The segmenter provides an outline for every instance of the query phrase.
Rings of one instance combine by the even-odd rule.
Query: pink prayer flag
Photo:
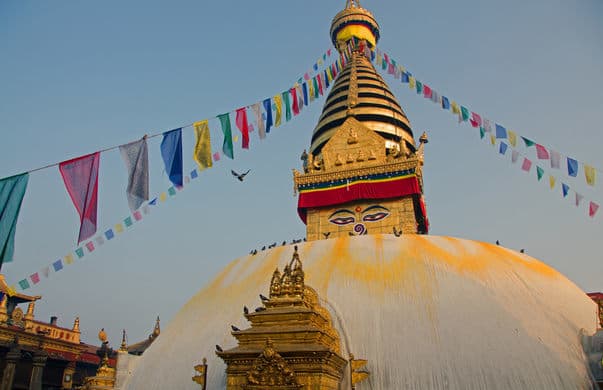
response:
[[[249,128],[246,111],[246,107],[243,107],[236,110],[236,124],[242,134],[242,149],[249,149]]]
[[[142,215],[140,211],[138,210],[133,213],[133,216],[136,221],[140,221],[142,219]]]
[[[548,150],[543,146],[539,144],[537,144],[535,145],[536,149],[537,157],[539,159],[548,159],[550,158]]]
[[[331,49],[328,49],[327,52],[327,56],[331,56]]]
[[[31,281],[35,284],[39,283],[40,281],[39,273],[37,272],[31,275],[30,276]]]
[[[386,63],[387,63],[389,64],[390,60],[389,62],[389,58],[387,54],[385,53],[383,53],[384,58]]]
[[[63,162],[59,164],[59,169],[68,192],[76,209],[80,216],[80,228],[78,238],[78,244],[94,235],[97,228],[97,212],[98,174],[99,168],[100,152],[91,154]]]
[[[308,73],[307,72],[304,74],[304,78],[306,81],[310,79],[310,77]]]
[[[219,161],[220,159],[220,154],[219,152],[215,152],[213,155],[214,162],[215,161]]]
[[[516,150],[512,150],[512,159],[511,157],[512,163],[518,162],[517,161],[517,160],[519,156],[519,152]]]
[[[479,114],[472,112],[471,115],[470,122],[472,126],[476,128],[481,126],[482,124],[482,120]]]
[[[424,97],[427,98],[432,98],[433,91],[432,90],[428,85],[424,84],[423,85],[423,89]]]
[[[90,252],[94,251],[95,247],[94,248],[94,243],[91,241],[90,241],[85,244],[85,245],[89,252]]]
[[[531,168],[532,164],[532,163],[528,158],[524,158],[521,169],[527,172],[529,172]]]
[[[553,150],[550,150],[550,160],[551,168],[561,169],[560,168],[561,155],[560,153]]]
[[[578,206],[579,206],[581,201],[582,201],[583,197],[584,196],[578,193],[576,193],[575,196],[575,205]]]
[[[594,217],[598,210],[599,206],[597,203],[591,201],[589,205],[589,215],[590,217]]]

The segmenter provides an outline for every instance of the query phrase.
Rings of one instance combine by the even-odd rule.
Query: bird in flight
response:
[[[243,181],[245,176],[251,171],[249,170],[247,170],[247,172],[239,174],[233,170],[231,170],[232,175],[238,179],[238,180],[242,182]]]

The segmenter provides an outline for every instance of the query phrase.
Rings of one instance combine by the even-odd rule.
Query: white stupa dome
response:
[[[299,244],[299,253],[306,274],[305,283],[316,290],[322,300],[322,305],[330,311],[334,326],[340,332],[342,356],[353,353],[357,358],[368,359],[369,379],[356,385],[358,389],[572,389],[590,388],[588,368],[580,340],[581,334],[593,334],[596,330],[596,305],[584,292],[557,271],[531,257],[495,245],[456,238],[418,235],[370,235],[316,241]],[[230,333],[231,324],[243,329],[249,327],[243,315],[243,305],[252,309],[259,306],[258,293],[268,295],[270,279],[275,268],[281,268],[292,259],[293,246],[284,246],[235,260],[218,276],[191,299],[138,361],[126,383],[128,389],[200,389],[191,379],[193,368],[205,356],[208,360],[208,389],[224,389],[226,385],[225,363],[214,354],[216,343],[226,349],[236,346],[236,340]]]

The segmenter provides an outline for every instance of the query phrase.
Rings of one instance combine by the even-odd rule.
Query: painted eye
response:
[[[376,212],[378,213],[364,215],[362,219],[363,221],[368,222],[374,222],[383,219],[389,215],[389,213],[385,212]]]
[[[330,222],[339,225],[345,225],[356,222],[355,221],[355,218],[351,216],[349,217],[339,217],[331,219]]]

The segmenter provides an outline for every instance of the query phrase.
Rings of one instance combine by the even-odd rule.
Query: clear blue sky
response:
[[[0,177],[61,161],[220,114],[253,103],[287,89],[330,47],[329,30],[331,19],[345,4],[344,0],[237,2],[162,1],[44,2],[8,0],[0,2]],[[97,330],[104,326],[114,347],[119,345],[122,327],[127,329],[130,343],[149,335],[157,314],[165,327],[176,311],[229,261],[263,245],[304,236],[305,228],[297,216],[290,169],[300,167],[299,154],[308,146],[324,97],[299,117],[271,133],[262,143],[253,132],[250,151],[235,150],[236,160],[221,162],[130,230],[60,272],[52,274],[27,293],[44,295],[35,312],[41,321],[58,314],[60,325],[71,327],[75,316],[80,316],[84,341],[95,343]],[[550,0],[485,2],[477,0],[441,1],[365,1],[361,4],[372,11],[382,27],[379,47],[434,89],[517,132],[580,160],[603,168],[601,116],[603,112],[603,2],[596,0],[573,2]],[[416,138],[425,130],[431,139],[426,149],[425,195],[432,234],[456,236],[501,244],[527,253],[551,265],[587,291],[603,290],[603,260],[601,255],[602,215],[592,221],[568,199],[537,181],[534,170],[528,175],[481,140],[474,128],[457,124],[455,119],[392,78],[384,75],[411,121]],[[45,267],[75,248],[79,219],[60,178],[57,167],[32,174],[18,225],[15,262],[3,266],[2,270],[11,284]],[[102,154],[99,184],[99,230],[107,228],[128,215],[125,172],[118,151]],[[158,194],[169,186],[159,154],[159,137],[150,141],[151,191]],[[585,186],[581,171],[578,180],[566,180],[574,189],[603,204],[603,176],[595,189]],[[191,129],[184,132],[185,167],[193,169]],[[230,169],[252,170],[244,184],[232,179]],[[219,127],[212,126],[215,143],[219,143]]]

